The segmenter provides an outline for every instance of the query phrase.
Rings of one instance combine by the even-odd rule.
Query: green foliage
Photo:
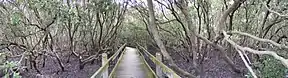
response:
[[[137,42],[141,44],[142,44],[146,43],[149,37],[148,32],[146,30],[146,26],[142,25],[137,25],[134,23],[139,23],[137,24],[142,23],[138,21],[134,21],[134,22],[124,26],[121,32],[121,34],[119,34],[120,40],[121,38],[124,42]],[[132,43],[132,45],[136,45],[133,43]]]
[[[20,13],[15,12],[15,13],[12,14],[11,19],[11,24],[15,26],[18,25],[19,25],[20,21],[20,17],[21,17]]]
[[[2,65],[0,65],[0,69],[3,70],[0,72],[4,72],[5,76],[2,78],[12,78],[10,77],[17,78],[21,78],[20,74],[19,73],[14,71],[13,69],[16,69],[17,65],[17,62],[13,61],[7,61]]]
[[[260,69],[262,76],[262,78],[284,78],[285,74],[285,70],[287,70],[279,61],[274,58],[270,56],[264,56],[263,60],[264,60],[262,63],[262,65],[260,65]]]
[[[254,72],[258,74],[255,74],[261,78],[284,78],[287,73],[288,69],[287,71],[286,67],[283,66],[280,61],[268,55],[264,55],[260,60],[260,62],[255,62],[254,65],[255,67],[260,68],[256,71],[255,69]],[[245,76],[247,78],[253,78],[253,77],[249,71]]]

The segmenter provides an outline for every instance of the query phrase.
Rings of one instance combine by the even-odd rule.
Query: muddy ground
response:
[[[100,67],[101,61],[102,60],[97,60],[93,61],[96,63],[92,64],[90,63],[86,64],[84,68],[82,69],[79,68],[79,63],[77,58],[72,56],[69,63],[67,63],[68,55],[59,54],[63,63],[65,67],[65,71],[61,71],[60,67],[55,59],[49,57],[46,59],[45,66],[39,65],[37,66],[41,73],[37,73],[35,69],[28,67],[28,71],[26,70],[21,71],[20,73],[23,77],[24,78],[88,78]],[[199,67],[203,66],[205,73],[202,73],[202,78],[244,78],[245,74],[237,73],[233,72],[232,70],[221,57],[220,52],[213,50],[205,50],[210,52],[208,52],[208,57],[204,60],[203,64],[200,64]],[[192,62],[186,60],[192,60],[190,59],[185,59],[181,58],[181,54],[177,51],[173,50],[169,50],[170,53],[177,65],[181,68],[189,72],[193,72]],[[239,68],[244,69],[243,64],[243,62],[239,59],[241,58],[237,56],[231,59],[233,59],[233,60]],[[154,49],[154,51],[150,49],[151,53],[154,54],[158,51]],[[150,62],[149,62],[153,69],[155,66]],[[111,67],[110,70],[112,69]]]

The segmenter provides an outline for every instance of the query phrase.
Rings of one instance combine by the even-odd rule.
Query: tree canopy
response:
[[[164,63],[166,64],[183,77],[193,78],[198,77],[204,78],[217,76],[222,77],[227,77],[280,78],[286,77],[287,73],[288,63],[287,59],[288,45],[288,20],[288,0],[0,0],[0,59],[1,71],[0,76],[11,77],[11,74],[16,75],[12,77],[32,77],[37,74],[46,75],[52,75],[47,72],[48,67],[52,67],[50,63],[55,63],[52,73],[66,72],[73,68],[66,65],[74,64],[76,69],[89,72],[94,70],[87,70],[92,66],[101,64],[99,56],[102,53],[108,53],[108,56],[112,54],[124,43],[128,43],[128,46],[135,47],[138,43],[153,53],[160,52],[164,57]],[[29,74],[22,73],[28,71],[33,74]],[[221,75],[228,71],[228,75]],[[87,73],[88,75],[82,77],[87,77],[92,73]],[[83,76],[74,76],[78,78]],[[65,77],[63,76],[54,76],[57,77]],[[237,76],[232,75],[237,73]]]

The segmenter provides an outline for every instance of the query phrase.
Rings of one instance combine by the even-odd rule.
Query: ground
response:
[[[22,74],[23,78],[89,78],[100,66],[101,62],[100,60],[96,60],[94,64],[89,63],[85,65],[86,66],[82,69],[79,68],[79,63],[76,58],[77,57],[71,57],[70,62],[68,63],[66,63],[68,56],[69,55],[62,55],[64,56],[60,56],[63,62],[64,62],[65,69],[66,70],[62,72],[57,62],[58,61],[55,61],[51,58],[47,58],[45,67],[38,66],[38,68],[41,72],[41,74],[37,74],[35,70],[30,68],[28,71],[21,71],[21,76]],[[241,74],[233,72],[226,63],[221,57],[220,52],[213,50],[208,50],[210,51],[207,58],[201,66],[204,66],[205,70],[204,77],[201,78],[243,78],[245,74]],[[193,68],[192,67],[192,63],[190,62],[188,62],[182,58],[178,58],[181,57],[178,52],[177,54],[176,51],[172,50],[168,50],[170,54],[173,58],[177,65],[181,68],[189,72],[192,72]],[[240,60],[238,56],[237,56],[233,59],[238,68],[245,69],[241,60]],[[155,66],[148,61],[150,64],[153,69]],[[152,54],[155,54],[156,51],[153,51]]]
[[[68,56],[66,55],[62,55],[64,56],[60,56],[64,64],[65,68],[64,72],[63,70],[62,72],[57,61],[52,59],[53,58],[48,58],[46,59],[46,63],[45,67],[38,66],[38,68],[41,72],[41,74],[38,73],[34,70],[30,68],[28,71],[22,71],[21,74],[23,77],[24,78],[87,78],[93,74],[93,73],[97,71],[97,70],[100,66],[101,62],[100,60],[95,60],[95,63],[93,64],[90,63],[86,64],[84,68],[82,69],[79,68],[79,63],[76,57],[71,57],[70,61],[71,62],[67,63]]]
[[[200,63],[199,67],[203,66],[205,73],[201,74],[205,77],[201,77],[203,78],[243,78],[244,76],[244,74],[234,72],[222,58],[220,52],[219,52],[215,50],[210,50],[210,52],[208,52],[208,56],[205,60],[202,65]],[[181,58],[174,58],[176,57],[180,57],[180,55],[178,54],[173,54],[171,51],[170,53],[171,55],[174,60],[178,66],[186,71],[191,72],[192,72],[193,68],[192,66],[192,62],[191,61],[187,62],[187,61]],[[241,69],[241,70],[245,70],[245,68],[241,59],[236,54],[236,57],[231,59],[236,63],[237,67]],[[189,60],[191,60],[190,58]]]

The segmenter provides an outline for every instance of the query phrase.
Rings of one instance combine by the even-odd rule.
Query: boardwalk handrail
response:
[[[155,65],[159,65],[161,68],[164,74],[165,74],[169,77],[170,78],[182,78],[178,75],[176,74],[178,73],[176,73],[171,69],[160,61],[150,53],[143,47],[138,44],[137,44],[139,47],[140,48],[144,51],[145,54],[152,60]],[[168,76],[173,76],[171,77]]]
[[[107,60],[105,64],[100,67],[90,78],[96,78],[94,77],[99,78],[102,76],[103,71],[107,70],[108,69],[104,69],[108,67],[110,61],[116,59],[116,58],[119,54],[122,50],[123,52],[123,50],[126,45],[126,43],[122,45],[116,52],[117,53],[115,53]]]
[[[154,78],[158,78],[156,74],[149,65],[145,59],[142,53],[138,50],[137,50],[140,55],[140,59],[144,62],[145,66],[147,67],[150,72],[151,73],[152,73]],[[149,75],[148,77],[151,78],[153,77]]]
[[[115,73],[116,70],[119,65],[121,60],[122,60],[125,50],[121,53],[121,54],[115,66],[112,70],[110,74],[109,73],[109,78],[113,78],[112,77]]]

